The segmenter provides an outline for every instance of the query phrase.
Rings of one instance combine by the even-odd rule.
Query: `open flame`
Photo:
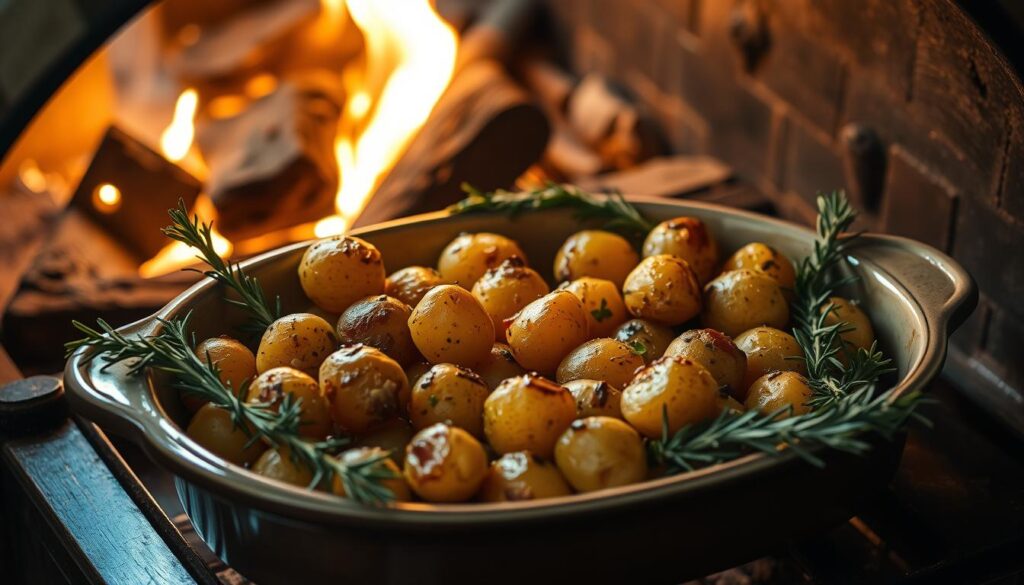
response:
[[[177,100],[172,120],[161,136],[160,143],[161,149],[165,157],[174,162],[181,161],[188,153],[194,137],[194,120],[198,104],[198,93],[193,89],[189,88],[182,92]]]
[[[152,278],[170,273],[197,263],[196,251],[183,243],[175,241],[161,249],[155,256],[142,264],[139,268],[139,275],[145,278]],[[214,205],[208,197],[200,195],[194,207],[194,212],[202,222],[212,221],[216,214]],[[215,251],[222,257],[230,256],[233,250],[233,244],[214,229],[211,234]]]

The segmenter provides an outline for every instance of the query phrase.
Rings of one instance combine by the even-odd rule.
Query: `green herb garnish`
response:
[[[613,315],[612,311],[608,307],[606,299],[602,297],[599,309],[590,310],[590,314],[599,322],[603,321],[604,319],[612,317]]]
[[[642,342],[636,341],[632,341],[629,345],[634,354],[642,357],[645,356],[648,350],[646,346]]]

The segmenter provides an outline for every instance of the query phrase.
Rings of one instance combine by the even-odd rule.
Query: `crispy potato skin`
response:
[[[702,317],[703,326],[718,330],[730,336],[735,336],[754,327],[765,325],[776,328],[784,328],[789,320],[789,306],[777,281],[764,273],[747,269],[741,269],[723,273],[710,282],[704,289],[704,305]]]
[[[481,304],[490,317],[494,326],[496,339],[500,341],[505,340],[505,321],[513,316],[526,305],[550,292],[548,285],[537,272],[525,265],[524,261],[516,255],[503,261],[499,266],[490,269],[472,286],[472,294]]]
[[[640,372],[623,391],[621,402],[622,413],[626,421],[648,438],[658,438],[662,435],[663,413],[668,417],[669,432],[674,433],[684,426],[712,419],[720,413],[723,406],[716,379],[702,366],[691,360],[674,356],[664,356]]]
[[[267,449],[254,464],[252,470],[256,473],[282,482],[301,487],[306,487],[312,482],[313,474],[305,464],[293,460],[289,449],[283,447],[278,449]]]
[[[484,406],[484,431],[488,441],[495,451],[502,454],[517,451],[527,450],[541,457],[549,458],[553,451],[555,443],[562,432],[576,417],[576,405],[572,395],[567,389],[539,376],[529,374],[506,380],[486,399]]]
[[[504,380],[526,374],[526,370],[516,361],[510,346],[504,343],[495,343],[492,347],[488,357],[473,369],[487,384],[492,391]]]
[[[634,428],[619,419],[599,416],[575,420],[559,439],[555,448],[555,460],[559,469],[576,491],[587,492],[635,483],[644,480],[647,474],[646,455],[641,437]]]
[[[398,363],[376,348],[360,344],[343,347],[329,356],[320,368],[319,381],[323,393],[330,405],[332,418],[337,426],[346,431],[354,433],[364,433],[400,414],[402,397],[408,395],[408,382],[404,371]]]
[[[215,363],[219,371],[220,381],[237,393],[245,390],[245,386],[257,375],[256,356],[247,347],[237,340],[227,336],[220,336],[202,341],[195,347],[195,353],[203,363]],[[194,414],[198,409],[208,401],[202,400],[192,395],[183,393],[182,400],[189,412]]]
[[[461,286],[467,290],[471,290],[477,280],[481,278],[488,269],[496,267],[509,257],[516,256],[527,262],[527,257],[516,242],[504,236],[497,234],[482,232],[473,234],[461,234],[448,244],[441,254],[438,261],[438,271],[444,282]]]
[[[698,329],[684,332],[671,343],[666,351],[666,355],[672,355],[692,360],[704,366],[712,375],[721,387],[738,400],[743,400],[746,395],[746,387],[743,382],[746,371],[746,356],[728,336],[714,329]]]
[[[734,339],[738,348],[745,353],[747,359],[743,385],[747,388],[757,379],[771,371],[793,371],[803,375],[807,373],[802,351],[796,339],[787,332],[771,327],[756,327],[742,333]]]
[[[299,433],[305,437],[316,440],[325,439],[332,429],[330,407],[322,394],[318,381],[305,373],[292,368],[282,367],[270,369],[261,374],[250,384],[246,396],[246,402],[268,404],[276,411],[286,396],[290,395],[293,401],[301,399],[301,411]]]
[[[409,486],[422,499],[432,502],[457,502],[469,500],[478,490],[488,474],[488,462],[486,453],[480,442],[464,430],[439,423],[423,429],[417,433],[407,447],[404,465],[404,475]]]
[[[467,290],[455,285],[441,285],[430,290],[411,313],[409,326],[413,341],[420,352],[431,363],[451,363],[471,367],[486,359],[494,340],[494,328],[490,317],[477,299]]]
[[[563,244],[556,255],[553,269],[556,282],[572,281],[584,277],[592,277],[612,281],[616,287],[621,287],[626,277],[639,261],[639,256],[630,243],[623,237],[610,232],[599,230],[584,230],[571,235]]]
[[[317,241],[306,250],[300,263],[298,270],[301,285],[306,294],[318,307],[330,313],[339,314],[358,299],[383,293],[385,286],[385,270],[381,254],[376,247],[362,239],[350,236],[335,236]]]
[[[334,328],[321,317],[308,313],[296,313],[282,317],[271,324],[263,334],[256,356],[257,371],[261,373],[276,367],[290,367],[304,372],[315,377],[321,364],[327,356],[337,348],[338,342]]]
[[[405,502],[411,499],[410,489],[403,478],[401,470],[393,460],[389,458],[384,461],[385,467],[394,474],[394,479],[385,479],[380,483],[392,493],[395,502]],[[357,464],[384,453],[381,449],[370,447],[358,447],[342,452],[338,457],[341,462],[347,465]],[[334,494],[344,497],[348,496],[343,483],[336,475],[331,484],[331,490]]]
[[[463,429],[478,437],[483,437],[483,418],[484,402],[491,391],[483,379],[471,370],[452,364],[436,364],[412,385],[411,399],[409,411],[412,424],[417,429],[422,429],[440,422],[444,422]]]
[[[573,380],[584,379],[603,380],[616,387],[625,387],[632,379],[636,372],[645,365],[644,360],[631,348],[622,342],[609,338],[601,338],[588,341],[570,352],[559,365],[555,378],[560,385]]]
[[[762,272],[775,279],[786,294],[791,295],[795,287],[795,270],[791,261],[785,256],[772,247],[759,242],[751,242],[738,250],[726,260],[722,268],[722,272],[744,269],[748,269]]]
[[[623,288],[625,304],[632,315],[671,326],[682,324],[698,315],[701,310],[701,293],[696,275],[686,260],[675,256],[663,254],[647,257],[628,275]]]
[[[229,412],[223,409],[208,403],[200,408],[192,418],[185,433],[198,444],[215,455],[231,463],[242,466],[250,464],[258,459],[266,447],[262,441],[256,441],[249,445],[250,437],[242,428],[236,428]]]
[[[631,347],[636,348],[642,347],[642,356],[647,364],[663,356],[668,347],[674,339],[675,335],[671,328],[665,325],[642,319],[632,319],[619,327],[614,334],[614,338],[625,343]]]
[[[409,266],[393,273],[387,277],[385,285],[385,294],[395,298],[413,308],[431,288],[445,283],[440,274],[433,268],[418,266]]]
[[[700,283],[705,283],[712,277],[719,260],[719,250],[717,242],[703,221],[696,218],[684,216],[661,222],[647,235],[642,248],[644,258],[664,254],[675,256],[686,260],[693,270]]]
[[[573,294],[565,290],[556,290],[530,303],[514,317],[506,332],[506,337],[517,362],[525,368],[549,375],[553,374],[564,356],[590,338],[588,316],[581,301]]]
[[[577,418],[583,418],[593,416],[604,416],[622,419],[621,403],[621,391],[602,380],[578,379],[563,384],[573,396],[577,409]]]
[[[572,494],[571,490],[561,473],[555,465],[526,451],[506,453],[491,463],[488,475],[480,491],[480,500],[487,502],[524,501],[562,496]]]
[[[775,371],[758,378],[751,386],[745,405],[748,410],[756,409],[766,413],[771,413],[788,406],[792,409],[789,413],[781,413],[779,416],[784,418],[793,415],[805,414],[811,410],[807,403],[813,395],[805,377],[800,374],[790,371],[783,372]]]
[[[385,295],[376,295],[360,299],[351,305],[342,313],[337,322],[336,331],[339,340],[345,344],[361,343],[377,348],[404,366],[413,363],[421,357],[412,339],[408,323],[413,310],[401,300]]]
[[[561,287],[577,296],[583,304],[589,317],[590,335],[594,337],[613,337],[615,332],[626,320],[629,316],[622,297],[617,286],[612,281],[591,277],[582,277],[571,282]]]

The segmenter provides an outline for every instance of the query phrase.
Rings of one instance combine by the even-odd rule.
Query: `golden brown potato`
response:
[[[587,492],[635,483],[644,480],[647,474],[646,456],[643,441],[637,431],[621,420],[601,415],[575,420],[559,439],[555,448],[555,461],[559,469],[576,491]]]
[[[360,344],[343,347],[329,356],[320,368],[319,380],[322,391],[330,404],[331,414],[335,423],[344,430],[354,433],[363,433],[401,413],[401,397],[408,395],[408,382],[404,372],[399,364],[376,348]]]
[[[523,260],[517,255],[504,260],[498,267],[489,269],[472,287],[472,293],[480,302],[491,319],[494,326],[496,339],[505,340],[505,321],[513,316],[529,303],[547,294],[550,290],[547,284],[537,272],[526,266]]]
[[[621,391],[613,387],[607,382],[602,380],[578,379],[563,384],[573,396],[577,409],[577,418],[583,418],[593,416],[604,416],[623,419],[620,405],[621,397]]]
[[[654,321],[668,325],[678,325],[695,317],[701,311],[701,291],[696,277],[686,260],[670,255],[657,255],[645,258],[628,276],[623,288],[625,303],[631,314],[637,317]]]
[[[666,355],[672,355],[692,360],[704,366],[712,375],[721,387],[738,400],[743,400],[747,394],[743,382],[746,371],[746,356],[729,337],[714,329],[697,329],[685,332],[675,339],[666,351]]]
[[[843,322],[853,329],[839,333],[848,352],[853,354],[858,349],[869,349],[875,340],[872,324],[866,313],[855,303],[840,297],[832,297],[828,300],[833,306],[832,311],[825,320],[826,325],[832,325],[838,322]]]
[[[324,439],[331,431],[331,423],[330,408],[326,400],[322,395],[318,382],[306,373],[287,367],[269,369],[260,375],[250,384],[246,397],[246,402],[266,404],[277,411],[286,396],[290,395],[292,401],[301,400],[300,434],[305,437],[318,440]]]
[[[507,339],[517,362],[525,368],[545,374],[553,374],[564,356],[589,338],[588,316],[581,301],[573,294],[564,290],[556,290],[528,305],[514,317],[506,332]]]
[[[618,288],[612,281],[590,277],[582,277],[567,284],[562,287],[576,295],[582,302],[589,316],[590,332],[591,337],[612,337],[618,327],[624,323],[629,316]]]
[[[758,242],[753,242],[742,247],[726,260],[722,268],[722,272],[743,269],[749,269],[765,273],[775,279],[782,288],[784,293],[791,294],[795,286],[795,271],[793,265],[787,257],[768,245]]]
[[[391,492],[395,502],[405,502],[411,499],[409,487],[404,480],[400,469],[391,458],[385,458],[383,465],[393,474],[395,478],[382,480],[380,484]],[[345,465],[356,465],[383,456],[387,457],[384,450],[371,447],[357,447],[343,452],[338,456],[338,460]],[[332,492],[339,496],[345,497],[347,493],[344,481],[336,474],[332,481]]]
[[[436,364],[413,384],[409,412],[414,428],[420,429],[442,422],[459,427],[478,437],[483,437],[483,414],[484,402],[491,391],[484,380],[472,371],[454,364]]]
[[[256,359],[252,351],[240,342],[227,336],[220,336],[202,341],[195,347],[195,353],[203,363],[214,363],[218,367],[220,380],[236,394],[244,391],[246,386],[256,375]],[[186,393],[182,393],[182,401],[185,407],[193,414],[208,401]]]
[[[267,446],[261,441],[256,441],[249,445],[251,435],[235,425],[228,411],[208,403],[199,409],[193,417],[186,431],[187,435],[198,444],[215,455],[237,465],[248,465],[257,460]]]
[[[412,490],[423,499],[432,502],[458,502],[468,500],[476,493],[488,474],[488,462],[486,453],[481,443],[465,430],[439,423],[419,431],[407,448],[403,474]]]
[[[334,328],[322,318],[308,313],[297,313],[282,317],[271,324],[263,334],[256,356],[257,371],[261,373],[276,367],[290,367],[304,372],[315,377],[323,360],[338,347],[338,343]]]
[[[392,460],[401,465],[404,459],[405,449],[415,433],[415,430],[409,422],[401,418],[395,418],[385,422],[371,430],[354,438],[353,447],[374,447],[389,451]]]
[[[561,473],[555,465],[526,451],[505,454],[491,463],[488,475],[480,491],[480,500],[487,502],[523,501],[570,495],[572,493]]]
[[[667,416],[669,432],[674,433],[684,426],[711,419],[719,415],[722,407],[717,381],[703,366],[691,360],[673,356],[664,356],[640,372],[628,386],[624,388],[621,400],[621,407],[624,418],[641,433],[650,438],[658,438],[662,436],[663,410]]]
[[[502,454],[517,451],[527,450],[542,457],[550,457],[560,433],[576,418],[576,406],[572,394],[565,388],[535,374],[529,374],[506,380],[486,399],[484,407],[484,431],[488,441],[495,451]]]
[[[752,328],[764,325],[777,328],[785,327],[789,319],[789,308],[778,282],[773,278],[761,272],[747,269],[724,272],[705,286],[702,321],[705,326],[718,330],[730,336],[735,336]]]
[[[339,235],[320,240],[312,244],[305,252],[298,269],[300,281],[304,292],[318,306],[327,312],[340,313],[358,299],[383,293],[385,286],[385,270],[381,254],[375,246],[359,238]]]
[[[414,308],[429,289],[445,283],[440,274],[435,269],[421,266],[409,266],[393,273],[387,277],[385,287],[385,294],[395,298]]]
[[[638,352],[648,364],[661,357],[676,336],[670,327],[650,321],[641,319],[633,319],[623,324],[616,330],[614,338],[625,343]]]
[[[477,280],[481,278],[488,269],[496,267],[509,257],[517,256],[526,262],[528,258],[516,242],[502,235],[481,232],[473,234],[463,233],[450,242],[442,252],[438,260],[438,271],[445,282],[459,285],[467,290],[471,289]]]
[[[779,414],[783,418],[793,415],[805,414],[811,410],[807,403],[812,396],[812,392],[805,378],[798,373],[790,371],[783,372],[775,371],[758,378],[751,386],[745,405],[748,410],[759,410],[768,414],[772,413],[787,407],[791,407],[791,411]]]
[[[625,343],[609,338],[601,338],[588,341],[570,352],[559,364],[556,375],[556,381],[561,385],[573,380],[586,379],[603,380],[616,387],[625,387],[632,379],[637,370],[645,365],[643,358]]]
[[[488,358],[478,364],[474,369],[487,384],[492,391],[504,380],[525,374],[526,370],[516,362],[511,349],[506,343],[495,343],[492,347]]]
[[[748,388],[755,380],[772,371],[794,371],[803,375],[807,373],[802,351],[796,339],[788,333],[771,327],[756,327],[737,336],[734,341],[739,349],[745,353],[747,362],[743,385]]]
[[[338,319],[336,331],[340,341],[345,344],[361,343],[377,348],[403,365],[411,364],[420,358],[419,352],[413,342],[408,324],[412,309],[400,300],[386,295],[377,295],[358,300],[347,308]]]
[[[284,447],[277,449],[269,449],[262,454],[253,466],[252,470],[256,473],[266,477],[301,487],[307,487],[312,483],[313,474],[305,463],[294,460],[289,449]]]
[[[648,257],[666,254],[684,259],[691,267],[700,283],[706,283],[714,274],[720,256],[717,243],[704,222],[696,218],[684,216],[662,222],[649,233],[643,244],[643,256]]]
[[[468,291],[456,285],[441,285],[430,290],[412,312],[409,325],[414,343],[425,358],[432,363],[451,363],[471,367],[487,358],[494,340],[494,328],[490,317],[477,299]]]
[[[612,281],[616,287],[621,287],[626,277],[639,261],[639,256],[630,243],[623,237],[610,232],[598,230],[585,230],[574,234],[565,241],[557,253],[554,262],[554,275],[557,282],[569,281],[588,276]]]

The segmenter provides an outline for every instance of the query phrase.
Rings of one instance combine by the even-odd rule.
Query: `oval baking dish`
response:
[[[197,530],[222,558],[249,578],[264,585],[272,583],[637,582],[676,582],[766,552],[788,539],[849,518],[859,501],[883,490],[898,462],[903,444],[866,437],[875,447],[867,458],[819,450],[827,465],[819,470],[785,451],[774,457],[756,454],[693,472],[609,490],[530,502],[446,505],[411,503],[385,509],[366,508],[332,496],[286,486],[222,461],[192,442],[182,430],[187,419],[174,391],[152,379],[127,377],[123,365],[101,371],[99,363],[87,364],[81,350],[70,358],[64,376],[74,411],[134,440],[159,464],[176,474],[179,495]],[[850,269],[860,277],[852,292],[872,318],[880,345],[895,362],[897,393],[923,389],[941,370],[949,335],[975,307],[978,293],[970,276],[948,256],[923,244],[897,237],[864,235],[849,253]],[[488,231],[507,235],[520,242],[529,258],[550,259],[566,237],[588,225],[564,209],[551,209],[520,216],[426,214],[353,231],[379,248],[391,269],[409,265],[432,265],[441,249],[460,232]],[[792,259],[802,258],[810,249],[815,235],[805,228],[759,215],[699,203],[629,198],[653,222],[688,214],[703,219],[717,236],[725,254],[752,240],[770,243]],[[160,327],[155,318],[173,318],[191,310],[199,338],[220,334],[243,322],[244,314],[229,307],[216,283],[204,278],[150,318],[125,327],[124,332],[148,334]],[[290,311],[307,310],[295,271],[307,243],[268,252],[243,264]]]

